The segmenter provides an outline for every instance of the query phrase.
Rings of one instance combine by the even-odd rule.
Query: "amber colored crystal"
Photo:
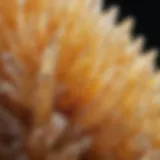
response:
[[[134,24],[133,18],[129,17],[118,23],[116,19],[118,14],[118,7],[113,6],[103,13],[101,9],[101,0],[0,0],[0,160],[108,160],[155,160],[160,159],[159,151],[160,145],[160,120],[159,116],[160,106],[159,96],[160,74],[154,66],[154,59],[157,51],[154,49],[143,54],[144,38],[141,36],[134,38],[132,31]]]

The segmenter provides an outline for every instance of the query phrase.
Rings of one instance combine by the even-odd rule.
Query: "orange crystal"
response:
[[[19,156],[23,160],[27,157],[30,160],[74,160],[78,159],[101,160],[111,159],[122,160],[137,160],[141,158],[146,160],[148,153],[156,151],[160,146],[159,128],[160,124],[159,115],[159,91],[160,75],[154,66],[154,61],[156,50],[151,50],[144,54],[143,47],[144,37],[134,38],[132,33],[133,19],[129,17],[119,24],[116,21],[118,7],[112,7],[104,13],[101,10],[101,0],[5,0],[0,0],[0,104],[2,113],[10,114],[18,120],[21,129],[16,129],[24,131],[19,133],[23,137],[23,141],[17,141],[25,147],[13,158],[10,147],[2,153],[1,147],[12,143],[1,132],[1,125],[0,128],[0,160],[18,160]],[[0,124],[8,124],[8,117],[1,119],[0,113]],[[5,144],[1,142],[1,137],[6,138]],[[14,122],[10,119],[11,127]],[[10,133],[13,128],[5,132]]]

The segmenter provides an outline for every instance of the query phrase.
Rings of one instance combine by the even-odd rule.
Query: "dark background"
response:
[[[120,6],[120,19],[122,19],[128,16],[132,16],[135,17],[136,21],[136,24],[134,32],[136,36],[137,35],[141,34],[145,35],[146,39],[146,44],[145,48],[151,49],[149,48],[155,47],[159,49],[160,50],[160,23],[159,25],[160,19],[160,3],[159,5],[158,0],[104,0],[104,4],[103,6],[105,10],[108,6],[115,5],[115,4],[119,6]],[[156,64],[160,67],[160,52],[159,50],[159,53]]]

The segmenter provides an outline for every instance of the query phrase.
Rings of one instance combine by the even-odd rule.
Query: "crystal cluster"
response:
[[[157,51],[153,49],[144,54],[143,44],[145,39],[142,36],[135,38],[132,32],[132,28],[134,24],[133,18],[128,17],[119,23],[117,21],[118,7],[112,7],[103,13],[101,10],[102,0],[0,0],[0,159],[3,160],[117,160],[155,160],[160,159],[160,137],[159,132],[160,120],[159,116],[160,106],[159,96],[160,74],[154,66],[154,59]]]

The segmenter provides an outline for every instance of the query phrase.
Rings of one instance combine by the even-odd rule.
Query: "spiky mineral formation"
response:
[[[160,143],[159,128],[160,124],[159,111],[159,92],[160,76],[159,71],[155,70],[153,62],[156,50],[147,51],[149,52],[143,55],[143,37],[134,38],[132,34],[133,18],[128,18],[119,24],[116,23],[117,7],[113,7],[104,13],[101,10],[101,0],[0,0],[0,160],[108,160],[148,160],[156,158],[160,159],[159,152]]]

